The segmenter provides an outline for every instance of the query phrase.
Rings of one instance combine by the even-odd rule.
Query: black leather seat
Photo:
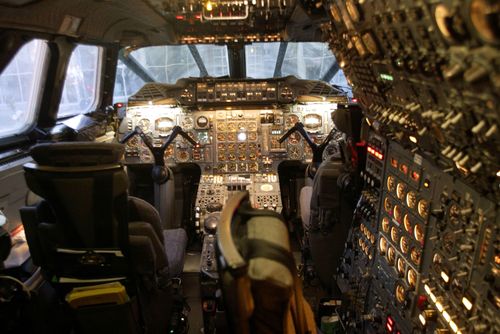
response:
[[[34,264],[41,266],[47,279],[55,283],[57,290],[64,293],[74,285],[65,286],[60,278],[94,279],[126,277],[127,288],[132,281],[134,286],[129,292],[138,296],[142,310],[142,323],[151,333],[161,333],[167,330],[172,297],[169,282],[171,278],[181,276],[187,237],[183,229],[162,230],[158,212],[148,203],[140,199],[127,196],[128,180],[124,167],[120,162],[124,152],[124,145],[96,143],[70,143],[41,144],[32,147],[31,154],[35,162],[24,165],[27,186],[42,199],[36,206],[21,208],[21,214]],[[83,270],[68,259],[67,254],[81,250],[85,252],[104,249],[123,254],[123,261],[119,258],[103,265],[101,269]],[[116,324],[97,323],[94,331],[105,332],[105,328],[116,330]]]

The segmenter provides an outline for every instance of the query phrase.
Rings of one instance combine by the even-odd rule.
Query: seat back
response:
[[[157,212],[151,207],[149,212],[142,210],[142,202],[127,197],[128,179],[124,167],[120,161],[124,153],[124,145],[97,143],[56,143],[35,145],[30,152],[35,162],[24,165],[26,181],[29,188],[43,199],[36,206],[21,208],[21,215],[34,263],[42,267],[44,273],[62,298],[74,287],[93,285],[111,281],[121,281],[126,287],[131,302],[117,307],[99,306],[79,309],[74,317],[77,333],[104,333],[114,330],[125,333],[139,333],[140,323],[152,333],[162,333],[167,331],[172,302],[172,291],[168,284],[169,275],[167,258],[164,248],[163,236]],[[123,322],[112,324],[108,319],[123,318]]]
[[[314,318],[311,309],[302,296],[301,283],[296,271],[295,262],[291,251],[287,227],[280,215],[273,211],[252,209],[247,192],[240,192],[228,200],[221,214],[221,219],[217,229],[218,266],[225,305],[230,329],[236,333],[315,333]]]

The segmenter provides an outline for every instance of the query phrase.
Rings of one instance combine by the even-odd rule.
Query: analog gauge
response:
[[[131,148],[135,148],[139,146],[139,141],[137,136],[132,137],[127,143],[126,142],[127,147]]]
[[[417,274],[414,270],[410,268],[407,273],[407,282],[410,288],[414,289],[416,285],[417,278]]]
[[[224,143],[218,143],[217,145],[217,149],[220,151],[225,151],[226,147]]]
[[[257,133],[255,132],[249,132],[248,135],[248,140],[251,141],[255,141],[257,138]]]
[[[400,206],[399,205],[395,205],[393,211],[394,219],[395,217],[396,221],[401,222],[402,216],[402,210]]]
[[[246,125],[244,122],[239,122],[237,128],[239,130],[247,130]]]
[[[387,241],[386,239],[382,237],[379,241],[379,251],[381,255],[385,255],[387,250]]]
[[[257,152],[257,145],[254,143],[249,143],[248,147],[249,149],[249,151],[253,152]]]
[[[259,168],[259,164],[256,162],[253,162],[249,163],[248,167],[250,172],[258,172]]]
[[[223,163],[219,163],[217,166],[217,170],[220,172],[226,172],[226,165]]]
[[[252,152],[250,152],[248,156],[249,160],[253,160],[252,161],[256,160],[256,154]]]
[[[143,132],[148,132],[151,124],[151,123],[149,119],[142,118],[144,119],[140,119],[137,125],[140,127]]]
[[[229,133],[227,136],[227,140],[232,142],[236,141],[236,134],[234,133]]]
[[[229,163],[227,167],[228,167],[228,172],[235,172],[236,170],[236,164],[234,163]]]
[[[246,155],[243,151],[242,153],[239,153],[238,158],[241,162],[242,161],[246,160]]]
[[[396,283],[396,288],[395,292],[396,298],[397,301],[402,304],[405,302],[406,298],[406,292],[404,287],[399,282],[397,285]]]
[[[225,156],[224,152],[218,152],[218,161],[224,161],[226,160],[226,156]]]
[[[294,145],[298,144],[301,140],[301,139],[300,135],[296,132],[293,132],[288,138],[288,143],[292,145]]]
[[[330,4],[330,12],[332,16],[332,17],[337,23],[341,23],[342,21],[340,12],[337,6],[337,5],[332,4],[331,6]]]
[[[413,247],[410,252],[410,257],[412,261],[415,265],[420,265],[421,259],[421,251],[418,249],[414,247]]]
[[[151,162],[153,159],[150,150],[146,148],[142,148],[139,155],[142,162]]]
[[[438,273],[440,273],[442,269],[442,258],[440,254],[439,253],[435,253],[432,260],[433,264],[433,266],[434,270]]]
[[[158,118],[155,122],[155,128],[160,134],[164,135],[170,131],[171,131],[175,124],[173,120],[171,118],[165,117],[160,117],[162,118]]]
[[[229,123],[228,122],[227,130],[230,132],[235,132],[237,129],[237,124],[233,122]]]
[[[247,164],[242,162],[241,161],[238,165],[238,171],[241,172],[246,172],[247,170]]]
[[[390,174],[387,178],[387,187],[388,191],[393,192],[396,188],[396,184],[395,177],[391,175]]]
[[[444,234],[442,238],[442,246],[445,251],[449,253],[451,253],[455,247],[456,240],[456,236],[455,233],[452,232],[448,232]]]
[[[227,158],[228,158],[229,161],[235,161],[236,159],[236,155],[233,153],[229,153]]]
[[[323,152],[323,157],[322,155],[323,160],[326,160],[330,158],[339,158],[342,156],[341,155],[338,142],[331,141],[330,142],[327,146]]]
[[[248,122],[246,126],[248,131],[255,131],[257,130],[257,126],[256,122]]]
[[[173,157],[174,153],[174,149],[172,145],[171,145],[165,150],[164,157],[165,159],[169,159],[169,158]]]
[[[421,217],[425,219],[426,219],[428,215],[429,207],[428,202],[425,200],[423,199],[418,202],[418,212]]]
[[[409,243],[408,239],[404,236],[402,236],[400,240],[400,248],[403,254],[407,254],[409,250]]]
[[[500,36],[500,28],[498,24],[500,13],[500,8],[498,1],[480,0],[472,0],[470,7],[470,18],[473,25],[480,37],[485,41],[491,43],[498,43]]]
[[[452,33],[450,29],[450,26],[452,14],[448,8],[445,4],[440,4],[435,7],[434,15],[438,28],[442,35],[444,37],[448,40],[452,40]]]
[[[293,114],[292,114],[288,116],[287,117],[285,120],[285,124],[287,128],[293,127],[298,121],[299,123],[299,117],[297,115]]]
[[[185,130],[189,130],[193,128],[194,124],[193,118],[190,116],[186,116],[182,119],[181,123],[181,127]]]
[[[405,264],[402,258],[398,258],[396,263],[396,267],[400,277],[404,277],[405,273]]]
[[[246,143],[239,143],[238,146],[238,150],[243,151],[247,150],[246,149]]]
[[[349,15],[352,21],[354,22],[358,22],[361,20],[361,16],[357,3],[356,4],[354,0],[348,0],[346,3],[346,7]]]
[[[401,163],[399,167],[400,172],[404,174],[405,175],[409,174],[408,173],[408,166],[406,164],[402,163]]]
[[[405,230],[409,233],[411,233],[412,229],[411,221],[409,215],[410,214],[405,214],[404,217],[403,221]]]
[[[406,185],[403,183],[398,183],[396,190],[397,197],[401,200],[404,200],[406,193]]]
[[[235,151],[236,147],[236,144],[234,143],[231,143],[227,144],[227,147],[229,151]]]
[[[300,160],[302,155],[302,151],[300,147],[299,146],[289,145],[288,148],[288,155],[289,159],[294,160]]]
[[[226,123],[224,122],[218,122],[217,125],[217,131],[221,132],[225,132],[226,130]]]
[[[315,114],[309,114],[304,117],[304,126],[307,130],[312,132],[312,131],[316,132],[317,131],[321,128],[322,124],[322,119],[321,115]]]
[[[390,228],[390,223],[388,218],[387,217],[383,217],[382,222],[382,228],[383,232],[388,233]]]
[[[209,121],[207,117],[205,116],[199,116],[196,120],[196,124],[198,127],[203,129],[208,127],[209,123]]]
[[[189,160],[189,154],[187,150],[181,149],[182,150],[178,150],[176,156],[177,160],[181,162],[185,162]]]
[[[217,136],[217,140],[220,141],[225,141],[226,139],[226,135],[223,133],[218,133]]]
[[[392,202],[389,197],[386,197],[384,201],[384,208],[386,212],[391,213],[392,211]]]
[[[397,243],[399,235],[398,230],[396,227],[392,227],[390,232],[391,238],[393,242]]]
[[[406,202],[407,206],[411,209],[415,209],[416,207],[417,201],[417,197],[415,192],[413,191],[409,191],[406,196]]]
[[[422,226],[418,224],[416,224],[414,228],[414,235],[415,239],[423,245],[424,241],[424,232]]]
[[[376,243],[375,242],[375,235],[371,233],[370,234],[369,239],[372,244]]]
[[[390,265],[394,265],[395,257],[395,251],[393,247],[392,246],[388,246],[387,255],[387,260]]]
[[[378,47],[374,36],[369,32],[366,33],[362,35],[362,39],[367,49],[372,55],[376,55],[378,52]]]

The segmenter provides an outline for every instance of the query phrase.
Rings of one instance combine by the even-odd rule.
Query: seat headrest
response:
[[[104,143],[84,142],[60,142],[58,143],[48,143],[38,144],[32,147],[30,151],[31,156],[39,165],[52,166],[93,166],[119,163],[125,153],[125,148],[123,144]]]

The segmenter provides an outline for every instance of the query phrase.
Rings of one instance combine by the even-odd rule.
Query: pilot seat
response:
[[[228,324],[232,333],[316,333],[313,311],[303,296],[301,282],[291,250],[287,226],[279,214],[269,210],[259,210],[251,208],[248,192],[241,192],[232,196],[227,202],[221,214],[221,219],[217,229],[217,237],[218,267]]]
[[[62,143],[38,144],[31,149],[31,155],[35,162],[24,165],[27,186],[43,199],[35,205],[22,208],[21,215],[33,262],[42,268],[45,279],[52,284],[60,299],[67,301],[65,309],[73,309],[70,316],[76,320],[73,325],[77,333],[166,333],[169,327],[170,316],[176,295],[172,286],[173,279],[182,274],[187,237],[184,229],[162,230],[158,212],[147,201],[127,196],[128,178],[121,160],[124,153],[124,145],[118,144],[68,142]],[[89,298],[97,291],[106,291],[93,298]],[[119,292],[119,298],[114,295],[115,290]],[[86,296],[82,299],[77,299],[81,294]]]

